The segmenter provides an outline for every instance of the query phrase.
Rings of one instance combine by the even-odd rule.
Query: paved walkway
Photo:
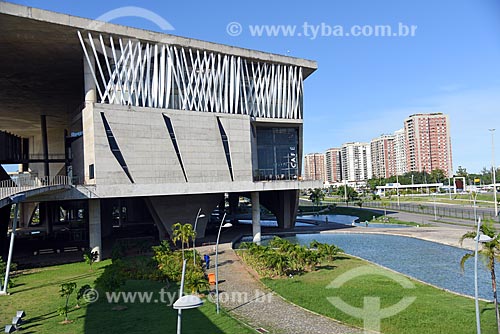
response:
[[[235,238],[239,234],[251,234],[251,226],[245,226],[236,231],[227,231],[223,237],[225,243],[219,245],[219,279],[220,303],[222,307],[254,328],[262,328],[271,333],[286,334],[291,333],[312,334],[363,333],[360,329],[350,327],[323,316],[311,312],[288,302],[281,297],[271,292],[258,280],[258,276],[243,264],[233,250],[229,241]],[[459,247],[459,239],[465,233],[473,229],[472,222],[459,221],[451,219],[445,223],[436,223],[433,216],[410,213],[392,211],[387,215],[405,221],[421,222],[425,224],[432,224],[432,227],[389,228],[378,228],[348,227],[332,224],[328,226],[296,227],[295,233],[304,233],[308,230],[313,233],[378,233],[407,236]],[[197,247],[201,254],[211,254],[212,266],[208,272],[214,272],[213,264],[215,260],[214,246]],[[464,248],[473,249],[474,243],[467,239],[462,246]],[[263,228],[264,231],[278,233],[276,229]],[[454,222],[464,225],[450,225]]]
[[[230,242],[219,246],[219,296],[220,304],[228,311],[235,314],[237,318],[243,319],[248,324],[254,328],[263,328],[270,333],[289,334],[322,334],[361,333],[361,330],[344,325],[329,318],[318,315],[290,303],[269,291],[247,268],[231,248]],[[213,252],[213,246],[197,247],[201,254],[211,254],[212,263],[216,262]],[[213,266],[208,272],[214,272]]]

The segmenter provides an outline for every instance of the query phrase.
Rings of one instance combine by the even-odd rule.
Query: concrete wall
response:
[[[95,163],[95,184],[100,185],[109,185],[130,184],[131,182],[115,157],[111,152],[101,114],[104,113],[131,175],[135,184],[186,183],[183,172],[165,123],[163,115],[168,116],[171,120],[187,178],[189,183],[232,182],[218,125],[217,118],[218,116],[228,137],[234,178],[235,181],[252,181],[252,168],[250,118],[246,116],[146,108],[130,108],[113,105],[94,104],[93,108],[87,107],[83,118],[84,132],[85,170],[88,175],[88,164]],[[88,183],[93,183],[87,178]]]

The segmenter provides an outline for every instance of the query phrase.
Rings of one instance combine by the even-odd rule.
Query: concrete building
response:
[[[396,175],[396,166],[395,143],[395,135],[383,135],[379,137],[374,139],[370,143],[372,174],[373,178],[388,178],[391,176]]]
[[[102,249],[102,240],[124,225],[151,221],[156,226],[160,239],[170,236],[172,224],[179,222],[194,223],[200,209],[205,215],[197,224],[197,236],[203,236],[211,213],[217,207],[223,211],[226,197],[233,208],[241,195],[252,200],[254,240],[260,240],[260,204],[274,213],[281,228],[294,227],[298,201],[298,188],[318,187],[318,182],[300,183],[302,165],[303,81],[317,69],[317,62],[121,26],[8,3],[0,1],[0,130],[1,164],[22,164],[23,175],[14,181],[0,167],[0,181],[4,180],[0,201],[0,244],[5,245],[11,203],[10,196],[22,190],[27,196],[22,205],[28,226],[36,206],[40,212],[41,226],[49,236],[54,225],[64,222],[81,229],[81,236],[91,248]],[[21,190],[18,186],[21,179],[27,186]]]
[[[351,182],[365,181],[372,178],[372,174],[371,151],[369,143],[352,142],[343,144],[341,148],[342,179]]]
[[[440,169],[444,171],[447,176],[453,175],[452,156],[450,131],[449,116],[441,113],[434,113],[430,114],[415,114],[408,117],[404,122],[404,126],[406,137],[406,144],[407,166],[408,171],[425,171],[429,173],[436,169]]]
[[[321,153],[311,153],[304,156],[304,180],[316,180],[324,182],[326,180],[325,165],[325,154]]]
[[[336,183],[342,181],[342,175],[341,152],[341,148],[331,148],[326,150],[325,154],[326,174],[326,181],[330,183]]]
[[[402,175],[407,173],[407,169],[406,146],[406,138],[404,129],[400,129],[394,132],[394,147],[395,161],[396,175]]]

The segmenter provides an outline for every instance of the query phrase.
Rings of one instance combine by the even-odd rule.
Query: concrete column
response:
[[[252,192],[251,194],[252,210],[252,226],[253,238],[253,242],[259,244],[261,243],[261,234],[260,213],[260,209],[259,192]]]
[[[97,101],[96,96],[96,87],[93,75],[92,74],[92,70],[95,74],[95,58],[92,52],[88,52],[89,57],[91,64],[90,66],[86,57],[83,58],[84,74],[84,82],[85,100],[85,104],[91,103],[95,103]]]
[[[97,251],[98,253],[97,261],[100,261],[102,257],[102,249],[101,226],[101,216],[100,199],[91,199],[88,204],[89,232],[89,246],[92,251]]]
[[[44,176],[48,178],[50,175],[49,163],[48,142],[47,128],[46,115],[41,115],[41,129],[42,145],[44,164]]]

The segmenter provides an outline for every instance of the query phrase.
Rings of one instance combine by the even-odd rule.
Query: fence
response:
[[[400,202],[399,207],[397,203],[398,202],[372,201],[357,200],[349,201],[349,205],[356,208],[360,207],[356,204],[362,202],[362,207],[375,208],[382,210],[393,211],[398,211],[415,213],[419,214],[434,215],[438,218],[444,217],[461,219],[466,220],[475,220],[475,214],[473,204],[462,204],[446,206],[442,206],[442,203],[436,202],[436,207],[431,203],[416,203]],[[490,219],[498,222],[500,217],[495,217],[494,209],[481,207],[476,207],[476,214],[483,219]],[[345,205],[345,201],[340,198],[333,198],[327,197],[321,204],[323,206],[331,204],[341,205]]]
[[[5,198],[14,194],[23,192],[35,189],[40,188],[51,186],[64,185],[71,185],[72,183],[69,177],[65,176],[58,175],[53,177],[47,177],[39,178],[35,176],[27,174],[20,174],[12,176],[10,180],[0,181],[0,199]]]
[[[439,205],[425,204],[407,203],[401,202],[399,206],[394,202],[367,201],[362,204],[365,207],[379,208],[389,210],[411,212],[421,214],[434,215],[437,217],[448,217],[469,220],[474,220],[475,218],[474,208],[462,206],[460,207],[455,206],[445,207]],[[476,212],[478,217],[482,217],[483,221],[485,219],[499,220],[495,215],[494,210],[490,209],[476,207]]]

